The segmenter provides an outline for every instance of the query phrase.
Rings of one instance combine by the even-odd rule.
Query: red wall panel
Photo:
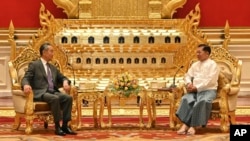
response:
[[[0,1],[0,28],[4,28],[9,27],[10,21],[12,20],[15,27],[16,28],[29,28],[40,27],[39,18],[39,11],[42,3],[44,4],[46,9],[56,18],[67,18],[66,14],[65,13],[64,14],[62,9],[56,7],[56,6],[53,2],[53,0],[8,0],[4,2]]]
[[[195,5],[199,3],[201,11],[201,15],[200,26],[207,27],[213,27],[217,26],[222,27],[225,25],[226,20],[228,20],[230,25],[230,26],[245,27],[249,27],[250,25],[250,1],[248,0],[187,0],[187,3],[181,8],[177,9],[177,13],[175,13],[174,17],[177,18],[184,18],[189,12],[195,8]]]
[[[187,0],[187,3],[181,8],[177,9],[177,13],[174,14],[174,18],[183,18],[192,10],[194,10],[196,4],[198,3],[200,4],[201,14],[200,27],[223,27],[227,19],[231,27],[250,27],[250,0],[240,0],[236,1],[232,0]],[[62,9],[56,7],[52,0],[9,0],[4,2],[0,1],[0,28],[8,28],[11,20],[12,20],[16,28],[36,28],[40,27],[39,18],[39,10],[42,2],[44,4],[46,9],[52,13],[55,18],[67,18],[66,14],[64,13]]]

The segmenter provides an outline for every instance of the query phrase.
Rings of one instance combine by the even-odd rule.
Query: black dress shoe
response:
[[[57,135],[61,136],[65,136],[67,134],[65,132],[60,129],[62,128],[56,128],[55,133]]]
[[[73,131],[68,127],[62,127],[62,131],[67,134],[74,135],[78,134],[77,133]]]

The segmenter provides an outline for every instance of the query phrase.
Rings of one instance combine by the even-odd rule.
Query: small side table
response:
[[[92,89],[86,89],[82,90],[78,90],[77,103],[77,129],[81,129],[82,124],[81,120],[82,112],[81,106],[82,108],[82,100],[86,100],[90,102],[93,102],[93,111],[94,127],[98,128],[96,127],[98,127],[97,110],[97,106],[99,101],[100,103],[100,107],[104,104],[102,98],[103,100],[103,92],[102,90]]]
[[[163,100],[168,99],[170,101],[169,116],[169,122],[170,128],[174,129],[177,121],[177,118],[175,114],[176,97],[175,93],[176,93],[175,89],[169,88],[159,88],[155,89],[148,89],[147,93],[148,99],[148,108],[150,113],[148,114],[152,115],[152,119],[151,124],[152,127],[155,127],[156,117],[156,107],[155,100]],[[151,114],[151,110],[149,109],[152,109],[153,114]]]
[[[128,99],[134,96],[135,97],[140,96],[141,102],[140,100],[139,107],[139,125],[141,128],[144,127],[143,120],[143,112],[144,104],[146,100],[146,92],[147,91],[143,90],[138,93],[138,95],[131,94],[131,96],[127,98],[128,97],[122,97],[118,94],[111,92],[107,90],[103,93],[105,93],[105,95],[107,102],[108,118],[108,122],[106,125],[103,120],[104,109],[104,105],[102,104],[101,103],[100,114],[100,123],[102,128],[107,127],[111,127],[112,125],[112,105],[111,107],[112,102],[112,98],[119,97],[126,101]],[[103,96],[102,101],[104,101],[104,97]]]

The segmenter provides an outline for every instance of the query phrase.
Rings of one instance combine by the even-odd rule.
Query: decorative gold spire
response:
[[[82,1],[80,0],[53,0],[53,1],[57,6],[58,7],[64,9],[64,11],[67,15],[69,19],[73,19],[78,18],[79,14],[78,12],[79,6],[78,8],[79,1]]]
[[[224,30],[224,35],[223,48],[227,49],[228,51],[228,44],[230,41],[230,27],[227,19],[226,24]]]
[[[14,37],[14,26],[12,20],[11,21],[9,27],[9,39],[8,40],[11,45],[11,52],[10,59],[13,60],[16,56],[16,45]]]
[[[176,11],[177,8],[182,8],[184,4],[185,4],[187,0],[163,0],[162,6],[163,4],[162,13],[162,18],[167,19],[172,19],[173,15]]]

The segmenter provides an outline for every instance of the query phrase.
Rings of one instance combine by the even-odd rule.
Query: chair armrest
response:
[[[228,95],[230,91],[230,86],[231,88],[230,84],[227,84],[221,88],[218,92],[218,96],[220,97],[224,97],[222,98],[227,97],[228,97]]]
[[[240,89],[240,87],[238,86],[233,86],[231,84],[229,90],[228,95],[237,95],[239,93]]]
[[[14,96],[20,96],[27,97],[27,94],[23,94],[25,93],[21,90],[12,90],[13,97]]]
[[[25,93],[21,90],[12,90],[12,94],[13,94],[12,98],[14,106],[14,110],[17,112],[21,113],[25,113],[25,114],[29,115],[33,114],[33,108],[34,110],[33,103],[33,92],[31,92],[28,94],[23,94]]]
[[[78,87],[74,86],[71,86],[70,93],[69,93],[75,100],[77,98],[78,92]]]
[[[221,114],[228,114],[229,108],[228,94],[230,90],[230,84],[226,84],[226,85],[222,87],[218,93],[219,97],[219,105]]]
[[[24,95],[28,95],[26,97],[25,112],[27,115],[31,115],[34,113],[34,109],[33,105],[34,107],[33,103],[34,101],[33,100],[33,96],[34,98],[33,92],[31,92],[29,93]]]
[[[24,94],[24,93],[22,89],[20,84],[16,83],[14,85],[13,83],[12,89],[12,93],[13,95],[22,96],[26,97],[28,95]]]
[[[240,60],[238,60],[237,66],[235,70],[235,74],[233,78],[233,81],[231,82],[231,86],[239,86],[240,84],[241,77],[242,67],[242,61]]]
[[[241,77],[242,65],[242,61],[240,60],[238,60],[237,67],[236,66],[234,77],[233,76],[232,81],[230,85],[230,90],[229,95],[231,95],[238,94],[238,93],[240,90],[240,83]]]
[[[234,111],[236,108],[237,104],[237,100],[239,89],[239,87],[233,87],[229,84],[226,85],[221,89],[219,93],[220,95],[220,107],[224,107],[222,108],[221,109],[221,113],[223,110],[226,114],[229,111]]]
[[[20,84],[18,83],[14,83],[12,86],[12,90],[22,90],[22,88]]]

